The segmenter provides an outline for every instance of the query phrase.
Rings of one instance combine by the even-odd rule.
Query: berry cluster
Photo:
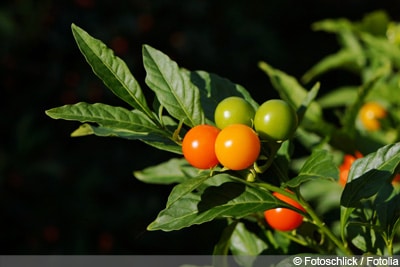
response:
[[[261,150],[261,141],[281,142],[290,138],[296,129],[298,122],[296,113],[285,101],[278,99],[274,99],[266,101],[256,110],[245,99],[238,97],[228,97],[220,102],[215,109],[214,117],[216,126],[210,125],[199,125],[192,128],[185,134],[182,144],[182,148],[183,154],[187,161],[193,166],[200,169],[210,169],[220,164],[226,168],[233,170],[242,170],[251,167],[258,158]]]

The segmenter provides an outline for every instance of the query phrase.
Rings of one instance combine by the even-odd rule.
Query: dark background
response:
[[[310,24],[321,19],[344,17],[358,21],[365,13],[378,9],[385,9],[393,19],[399,20],[400,1],[336,0],[249,0],[245,1],[161,0],[101,1],[97,0],[45,1],[16,0],[1,2],[0,7],[0,88],[1,92],[0,121],[0,253],[5,254],[209,254],[219,237],[224,222],[213,222],[175,232],[147,232],[146,227],[164,206],[171,187],[142,184],[133,177],[132,172],[166,160],[172,154],[160,152],[139,142],[99,137],[70,138],[69,134],[78,127],[78,123],[52,120],[43,113],[46,109],[79,101],[98,102],[124,106],[125,104],[107,90],[92,72],[75,44],[70,29],[71,23],[75,23],[114,49],[117,55],[124,59],[144,88],[144,72],[141,60],[141,46],[146,43],[166,53],[182,66],[192,70],[201,69],[216,73],[246,87],[259,103],[276,96],[267,78],[257,67],[257,61],[262,60],[298,78],[316,62],[339,47],[334,36],[311,30]],[[322,78],[322,93],[343,82],[352,81],[353,77],[339,71]]]

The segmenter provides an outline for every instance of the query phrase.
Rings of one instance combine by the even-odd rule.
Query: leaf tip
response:
[[[74,23],[71,23],[71,28],[73,32],[79,29],[81,28]]]
[[[153,231],[158,229],[154,228],[154,222],[153,222],[149,224],[146,229],[148,231]]]
[[[258,67],[263,70],[267,69],[268,68],[268,64],[264,61],[259,61],[258,63]]]
[[[55,117],[54,116],[54,112],[55,108],[53,108],[51,109],[45,110],[45,114],[49,117],[54,119]]]

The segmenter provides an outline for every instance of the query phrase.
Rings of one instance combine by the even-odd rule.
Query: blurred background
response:
[[[54,107],[83,101],[125,106],[123,102],[109,92],[93,73],[76,46],[71,33],[71,23],[75,23],[114,49],[115,53],[126,61],[132,72],[145,89],[144,74],[141,59],[141,44],[149,44],[167,54],[181,66],[193,70],[200,69],[216,73],[244,86],[259,103],[276,96],[266,76],[257,67],[257,61],[262,60],[298,78],[322,57],[335,51],[339,46],[333,35],[311,31],[311,23],[322,19],[344,17],[354,20],[360,20],[365,13],[380,9],[385,10],[393,20],[400,20],[400,1],[336,0],[249,0],[245,1],[167,0],[127,0],[119,1],[81,0],[59,1],[3,0],[0,5],[0,97],[0,141],[0,254],[210,254],[224,224],[218,221],[174,232],[149,232],[145,229],[163,207],[172,187],[142,184],[133,177],[132,172],[162,162],[171,156],[135,141],[96,137],[70,138],[70,133],[78,127],[79,123],[53,120],[45,116],[44,110]],[[321,78],[323,93],[344,80],[350,81],[354,78],[347,73],[334,72]]]

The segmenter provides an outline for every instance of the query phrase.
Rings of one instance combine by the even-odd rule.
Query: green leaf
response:
[[[342,49],[336,53],[327,56],[321,60],[303,75],[302,80],[303,82],[307,83],[319,76],[323,74],[332,70],[342,68],[351,70],[355,69],[355,63],[359,56],[349,49]]]
[[[297,115],[300,123],[302,122],[305,115],[305,114],[310,106],[315,105],[317,104],[313,104],[313,103],[317,96],[319,91],[320,85],[321,84],[317,83],[310,89],[312,90],[308,91],[305,97],[300,105],[297,109]]]
[[[139,180],[146,183],[155,184],[165,184],[182,183],[186,181],[191,177],[198,176],[199,170],[193,167],[183,158],[172,158],[172,159],[157,165],[146,168],[140,171],[135,171],[134,176]]]
[[[247,229],[243,223],[238,223],[233,233],[230,241],[231,245],[230,248],[235,259],[239,264],[241,266],[251,267],[256,259],[256,256],[260,254],[268,248],[267,244],[260,238],[255,234],[251,232]]]
[[[96,123],[104,127],[118,129],[122,131],[130,131],[136,133],[146,134],[150,132],[156,132],[163,134],[164,132],[157,127],[148,117],[138,110],[131,111],[121,107],[112,106],[100,103],[90,104],[83,102],[75,104],[58,107],[46,111],[47,115],[54,119],[60,119],[84,122]]]
[[[384,146],[377,151],[355,161],[352,165],[349,173],[348,180],[341,198],[341,205],[345,207],[357,207],[361,200],[368,198],[376,194],[380,190],[381,190],[385,183],[391,182],[391,180],[396,169],[400,162],[400,143],[397,143]]]
[[[225,78],[223,78],[215,74],[202,71],[190,71],[191,82],[200,90],[201,101],[204,111],[206,117],[210,122],[214,122],[214,112],[219,102],[228,97],[233,96],[238,96],[243,98],[249,102],[256,111],[258,107],[258,103],[252,98],[250,94],[243,86],[236,84]]]
[[[219,239],[218,243],[214,246],[213,255],[228,255],[231,242],[231,238],[233,233],[234,232],[239,221],[234,221],[231,223],[226,227],[224,229],[222,232],[221,238]]]
[[[101,41],[92,37],[85,31],[74,24],[72,24],[72,31],[77,44],[80,50],[92,68],[94,72],[113,93],[130,105],[144,113],[151,118],[155,117],[147,105],[146,100],[138,83],[126,65],[124,61],[114,55],[114,52],[110,49]]]
[[[345,86],[343,87],[337,88],[333,90],[319,98],[318,99],[317,101],[322,108],[332,108],[336,107],[347,106],[355,102],[358,95],[358,90],[359,88],[355,86]]]
[[[167,208],[171,207],[175,203],[183,198],[188,194],[202,186],[205,181],[210,178],[209,174],[205,174],[191,179],[174,187],[171,192],[168,198],[166,205]]]
[[[231,240],[231,244],[230,248],[232,252],[232,254],[237,255],[254,256],[258,255],[268,248],[267,244],[255,234],[249,231],[246,227],[244,223],[238,223],[232,235]]]
[[[76,130],[70,135],[73,137],[77,137],[89,135],[94,135],[102,137],[115,137],[122,138],[130,140],[139,140],[149,145],[158,149],[178,154],[182,154],[182,150],[180,145],[175,142],[169,137],[152,132],[150,133],[139,133],[122,129],[111,128],[99,126],[89,125],[91,124],[83,124]]]
[[[385,245],[384,241],[380,235],[378,230],[374,227],[375,225],[368,223],[361,223],[353,223],[348,226],[348,239],[350,239],[354,246],[358,248],[359,250],[370,253],[372,255],[383,255],[385,249]]]
[[[378,54],[381,56],[387,57],[390,59],[394,66],[398,68],[400,67],[400,48],[396,45],[387,41],[387,39],[385,38],[376,37],[370,34],[364,33],[361,36],[362,40],[371,48],[375,50],[380,53]]]
[[[390,18],[386,12],[387,11],[381,10],[376,10],[374,11],[369,13],[364,16],[361,22],[358,26],[363,31],[365,31],[377,36],[386,36],[387,32],[388,25],[390,22]]]
[[[67,105],[47,110],[46,114],[52,118],[57,119],[61,119],[93,123],[97,123],[98,126],[87,124],[83,124],[70,135],[74,137],[83,136],[93,134],[100,136],[107,136],[118,137],[133,140],[140,140],[154,147],[178,154],[182,154],[181,147],[171,139],[171,135],[168,131],[158,128],[148,117],[138,110],[131,111],[120,107],[115,107],[100,103],[92,104],[82,102],[72,105]]]
[[[396,192],[391,184],[387,183],[385,186],[385,190],[381,190],[378,194],[374,202],[375,209],[377,213],[377,215],[380,225],[379,225],[382,230],[385,234],[385,238],[392,238],[396,229],[395,227],[398,220],[400,220],[400,196],[399,192]]]
[[[289,187],[297,187],[303,183],[313,180],[318,179],[327,179],[334,180],[338,177],[339,173],[338,169],[333,160],[332,154],[331,156],[328,151],[324,150],[314,150],[301,169],[298,176],[292,179],[285,184]]]
[[[219,174],[209,178],[194,192],[190,192],[186,188],[182,187],[186,191],[184,195],[180,190],[173,190],[168,200],[167,208],[161,211],[156,219],[148,226],[148,230],[160,230],[167,231],[178,230],[192,225],[201,224],[217,218],[226,217],[244,217],[253,213],[262,211],[280,206],[285,206],[279,201],[268,191],[254,187],[248,186],[244,183],[235,182],[228,174]],[[180,184],[176,186],[181,186],[184,184]]]
[[[377,151],[355,161],[352,165],[349,174],[347,183],[342,194],[340,202],[341,208],[341,231],[342,239],[345,240],[345,230],[351,216],[358,208],[362,208],[363,200],[371,197],[379,193],[387,194],[387,184],[390,183],[397,168],[400,162],[400,143],[387,145],[377,150]]]
[[[339,33],[345,31],[351,31],[353,28],[352,22],[347,19],[343,18],[338,18],[340,19],[327,19],[313,23],[312,28],[315,31],[323,31],[331,33]]]
[[[200,94],[198,88],[191,83],[190,76],[187,71],[181,70],[177,64],[166,55],[159,51],[147,45],[143,45],[143,61],[146,72],[146,83],[155,93],[158,100],[171,116],[183,122],[190,127],[204,123],[204,115],[200,101]]]
[[[320,21],[313,24],[313,30],[321,30],[336,34],[343,48],[335,53],[327,56],[321,60],[308,71],[304,74],[302,79],[304,82],[308,82],[318,76],[331,70],[340,68],[358,72],[366,63],[365,53],[358,37],[356,27],[347,19],[329,19]]]

